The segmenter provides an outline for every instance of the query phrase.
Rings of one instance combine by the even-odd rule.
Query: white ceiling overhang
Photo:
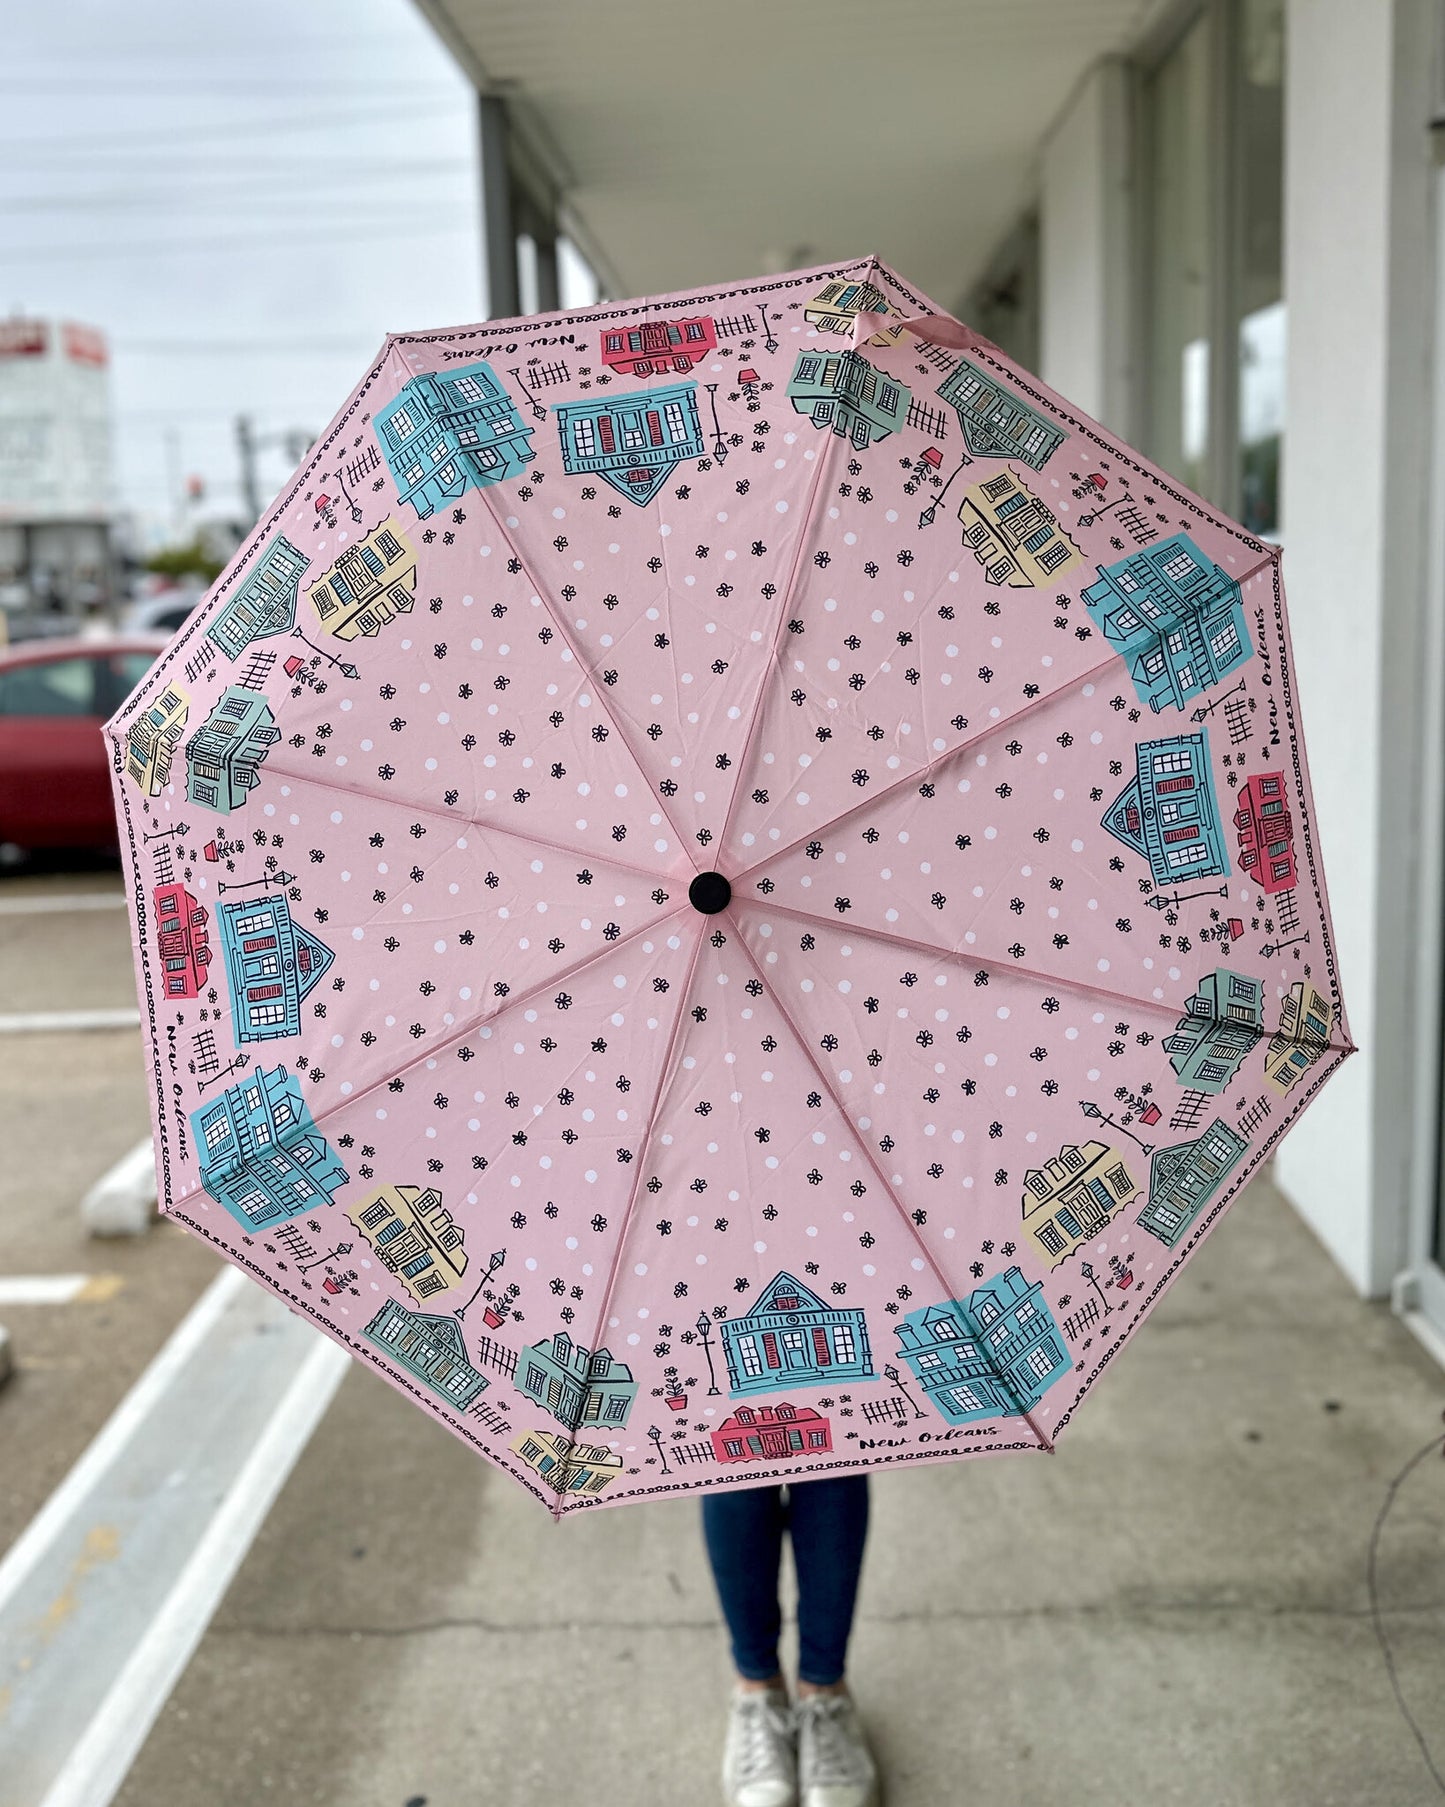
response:
[[[1155,33],[1176,0],[778,0],[465,0],[416,0],[479,90],[505,96],[525,157],[560,198],[616,294],[649,293],[876,252],[944,306],[956,305],[1031,198],[1035,152],[1081,77],[1099,58],[1128,52]]]

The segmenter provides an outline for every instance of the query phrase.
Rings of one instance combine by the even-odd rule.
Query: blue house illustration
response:
[[[780,1272],[761,1294],[750,1313],[719,1323],[732,1397],[737,1397],[813,1384],[839,1384],[872,1376],[871,1354],[863,1309],[831,1307],[786,1272]]]
[[[1017,458],[1038,472],[1065,438],[1065,430],[1023,402],[1011,389],[963,357],[938,387],[938,394],[955,409],[966,445],[975,456]]]
[[[452,1317],[415,1312],[394,1301],[387,1301],[361,1333],[397,1365],[454,1408],[462,1411],[473,1403],[490,1382],[468,1360],[461,1330]]]
[[[229,686],[184,746],[187,769],[186,793],[188,800],[226,816],[244,803],[259,780],[259,768],[273,744],[281,738],[265,695],[239,685]]]
[[[521,474],[530,462],[532,428],[522,424],[518,407],[485,361],[446,371],[420,374],[406,383],[396,397],[377,412],[373,428],[402,502],[409,502],[422,518],[461,498],[468,489],[481,488]]]
[[[234,1031],[238,1043],[265,1041],[300,1033],[300,1005],[333,962],[335,953],[305,927],[293,921],[286,895],[278,894],[220,904],[217,913],[232,1002]]]
[[[613,396],[569,401],[555,405],[564,471],[574,475],[597,475],[626,498],[644,506],[654,497],[680,461],[703,456],[704,448],[694,383],[689,382]]]
[[[1162,1039],[1161,1047],[1170,1054],[1173,1070],[1183,1085],[1213,1096],[1227,1089],[1242,1061],[1263,1037],[1263,981],[1222,967],[1202,977],[1174,1033]]]
[[[1041,1283],[1026,1283],[1019,1268],[1012,1267],[980,1285],[965,1301],[949,1300],[914,1311],[895,1326],[901,1354],[932,1404],[951,1425],[986,1417],[1019,1415],[1034,1408],[1048,1389],[1072,1366],[1060,1333],[1042,1296]]]
[[[299,584],[310,560],[306,556],[280,534],[267,545],[261,563],[250,573],[206,629],[207,636],[234,661],[256,639],[288,632],[295,624]]]
[[[847,438],[859,450],[897,431],[906,420],[911,394],[909,388],[877,369],[855,349],[799,352],[786,392],[796,411],[809,415],[815,425]]]
[[[1148,1199],[1139,1216],[1139,1226],[1171,1248],[1179,1242],[1247,1150],[1247,1140],[1217,1117],[1194,1139],[1157,1150],[1152,1156]]]
[[[1156,713],[1167,707],[1182,709],[1188,699],[1203,692],[1248,659],[1252,653],[1239,584],[1205,556],[1187,535],[1181,533],[1099,570],[1099,580],[1082,591],[1087,610],[1107,641],[1125,657],[1138,697]]]
[[[516,1385],[571,1431],[587,1426],[625,1426],[638,1388],[628,1365],[615,1360],[605,1348],[592,1352],[560,1330],[548,1339],[526,1348],[518,1364]]]
[[[1140,743],[1136,747],[1136,775],[1100,818],[1109,833],[1148,861],[1155,883],[1164,887],[1181,880],[1228,875],[1230,866],[1211,775],[1207,732],[1203,731]]]
[[[191,1114],[203,1186],[247,1231],[259,1230],[330,1202],[349,1176],[315,1125],[301,1097],[298,1082],[281,1066],[269,1072],[257,1069]]]

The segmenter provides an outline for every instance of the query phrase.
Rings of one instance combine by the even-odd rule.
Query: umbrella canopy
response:
[[[726,287],[391,339],[197,614],[110,725],[164,1205],[560,1513],[651,1496],[1007,1450],[1044,1450],[1255,1169],[1349,1051],[1300,729],[1278,557],[870,259]]]

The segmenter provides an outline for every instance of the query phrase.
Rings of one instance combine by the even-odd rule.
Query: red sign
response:
[[[62,333],[65,355],[73,361],[103,368],[108,362],[108,352],[104,336],[98,329],[66,321],[62,326]]]
[[[48,347],[48,329],[45,321],[14,317],[0,321],[0,357],[44,356]]]

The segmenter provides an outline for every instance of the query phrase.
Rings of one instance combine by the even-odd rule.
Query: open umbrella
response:
[[[1011,1449],[1045,1449],[1258,1164],[1349,1051],[1313,822],[1277,550],[1244,533],[871,259],[723,287],[391,339],[196,615],[110,726],[164,1206],[560,1512],[664,1494]]]

